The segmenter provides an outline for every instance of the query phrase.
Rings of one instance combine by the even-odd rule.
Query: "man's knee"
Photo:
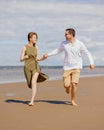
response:
[[[72,83],[72,87],[74,88],[77,87],[77,83]]]

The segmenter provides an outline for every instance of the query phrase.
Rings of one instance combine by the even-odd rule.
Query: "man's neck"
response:
[[[70,41],[73,45],[75,43],[76,39],[75,37],[71,38],[67,40]]]

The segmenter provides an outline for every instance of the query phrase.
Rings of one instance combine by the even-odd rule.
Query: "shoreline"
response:
[[[10,66],[10,67],[7,66],[3,68],[1,66],[0,71],[0,84],[10,83],[15,82],[13,83],[18,82],[23,82],[27,81],[25,79],[23,68],[24,67],[18,67],[20,66],[14,67]],[[47,76],[48,74],[50,79],[48,80],[62,79],[62,76],[63,70],[61,66],[52,66],[48,67],[50,66],[44,66],[46,67],[42,68],[42,72],[47,74]],[[91,77],[100,76],[104,76],[104,67],[100,66],[102,67],[94,67],[96,68],[92,70],[90,69],[88,68],[90,67],[86,67],[82,69],[81,68],[81,72],[80,77]]]
[[[13,81],[6,81],[0,82],[0,85],[5,84],[19,83],[25,83],[26,81],[26,79],[22,80],[19,80],[15,81],[17,80]],[[82,75],[81,74],[80,79],[82,78],[86,78],[97,77],[103,77],[104,75],[104,74],[91,74],[93,75],[90,74],[88,75]],[[62,78],[52,78],[47,81],[49,81],[62,80]]]

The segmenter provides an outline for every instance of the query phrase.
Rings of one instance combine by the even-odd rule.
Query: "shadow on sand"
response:
[[[10,103],[17,103],[24,104],[28,104],[30,102],[28,101],[17,100],[11,99],[7,99],[9,100],[5,100],[5,102]]]
[[[53,100],[35,100],[34,103],[39,103],[43,102],[51,104],[58,104],[58,105],[62,104],[67,105],[71,105],[71,102],[67,101],[63,101]],[[25,101],[12,99],[7,99],[9,100],[5,100],[5,102],[10,103],[14,103],[27,104],[29,103],[29,101]]]

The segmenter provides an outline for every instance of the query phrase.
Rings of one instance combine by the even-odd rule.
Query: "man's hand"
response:
[[[94,69],[95,67],[92,63],[90,66],[90,69]]]
[[[43,57],[46,58],[48,57],[48,54],[44,54]]]

